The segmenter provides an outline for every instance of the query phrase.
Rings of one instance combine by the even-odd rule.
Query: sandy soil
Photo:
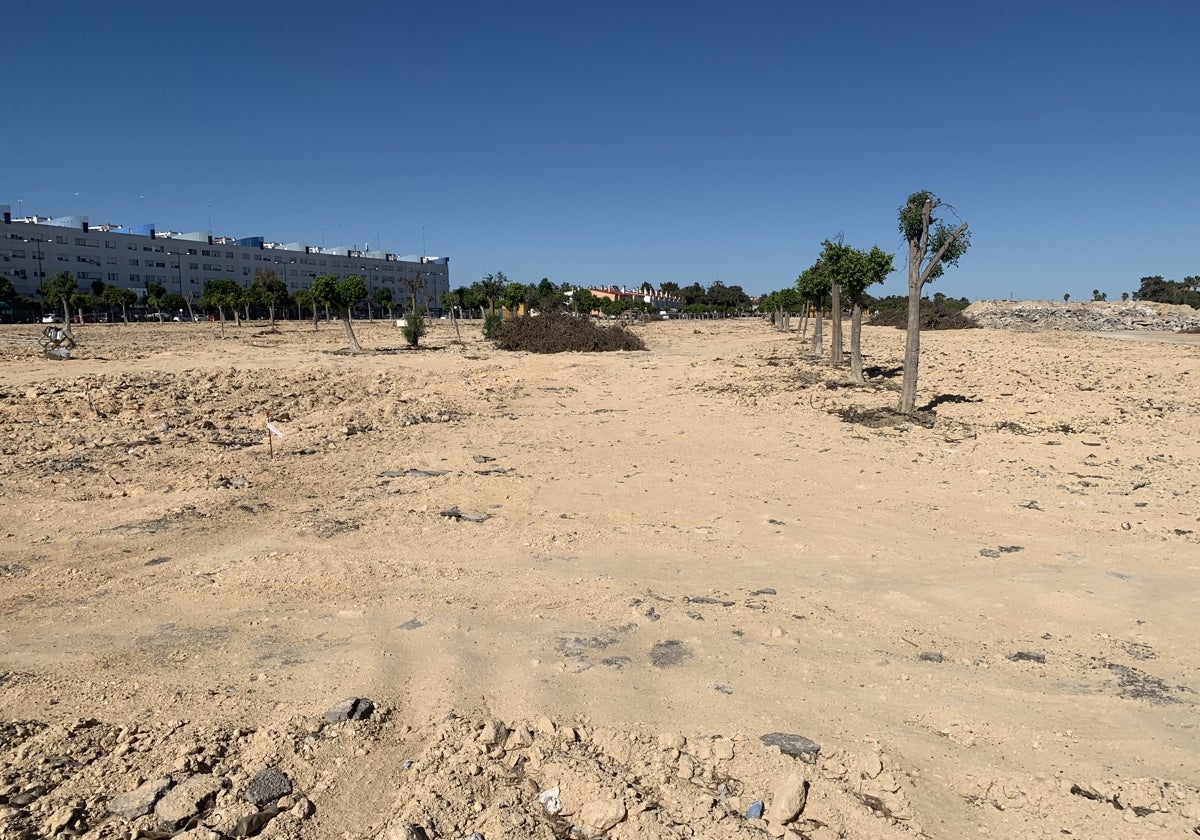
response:
[[[1130,837],[1186,836],[1200,821],[1196,627],[1200,574],[1200,346],[1069,334],[974,331],[926,334],[919,401],[936,403],[923,422],[907,423],[878,410],[895,404],[903,334],[867,328],[863,350],[878,376],[856,389],[810,358],[805,345],[757,320],[653,323],[640,328],[649,352],[546,357],[496,352],[468,325],[461,346],[442,322],[413,353],[390,322],[356,325],[366,354],[349,356],[338,325],[240,326],[158,324],[83,326],[72,361],[44,361],[27,341],[34,327],[3,328],[0,354],[0,837],[127,837],[176,827],[160,816],[114,816],[109,800],[157,777],[213,781],[190,836],[236,835],[235,821],[256,811],[243,794],[256,771],[276,766],[296,785],[261,837],[420,837],[557,837]],[[812,765],[759,741],[773,732],[807,736],[822,747]],[[345,697],[370,697],[377,709],[368,720],[325,724],[321,714]],[[801,781],[809,799],[798,817],[779,805]],[[550,816],[536,794],[557,785],[563,811]],[[268,448],[264,411],[285,435]],[[765,800],[768,820],[744,817],[754,801]]]

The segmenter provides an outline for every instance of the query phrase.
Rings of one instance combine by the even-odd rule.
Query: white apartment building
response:
[[[285,244],[267,242],[261,237],[213,237],[211,232],[158,232],[152,224],[129,227],[110,225],[90,226],[87,216],[12,218],[9,205],[0,205],[0,275],[11,279],[18,294],[36,299],[43,279],[67,271],[76,278],[81,291],[90,292],[94,281],[134,290],[141,298],[150,284],[157,284],[198,304],[206,281],[228,278],[248,287],[260,270],[271,270],[286,283],[290,292],[309,287],[319,274],[342,278],[357,275],[364,279],[372,296],[377,288],[389,288],[396,304],[407,303],[414,288],[417,292],[418,306],[439,310],[441,297],[449,291],[449,257],[401,256],[382,251],[357,250],[351,247],[317,248],[300,242]]]

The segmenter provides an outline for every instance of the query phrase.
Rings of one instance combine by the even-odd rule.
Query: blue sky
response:
[[[825,237],[896,252],[899,270],[879,292],[905,288],[896,210],[910,192],[930,188],[971,225],[974,246],[930,291],[976,298],[1089,296],[1095,287],[1116,298],[1145,274],[1200,275],[1200,2],[846,2],[560,2],[98,4],[17,4],[5,9],[6,117],[0,136],[0,203],[43,215],[87,214],[93,224],[156,222],[161,229],[208,229],[220,234],[334,245],[370,243],[396,253],[449,255],[452,285],[465,285],[498,268],[514,280],[583,283],[735,282],[753,294],[787,286],[813,261]]]

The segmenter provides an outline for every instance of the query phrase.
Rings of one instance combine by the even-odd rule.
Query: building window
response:
[[[117,245],[115,241],[105,240],[105,249],[116,249]]]
[[[137,283],[135,282],[140,282],[140,274],[130,274],[129,276],[130,282]]]
[[[128,261],[130,266],[138,266],[139,264],[139,260],[135,258],[130,258]]]
[[[118,273],[110,272],[107,276],[109,283],[114,283],[118,281],[119,277]]]

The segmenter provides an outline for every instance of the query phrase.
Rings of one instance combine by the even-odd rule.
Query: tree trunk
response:
[[[853,381],[858,384],[865,384],[861,346],[862,308],[861,295],[855,295],[853,302],[850,341],[850,367]]]
[[[189,322],[195,322],[195,317],[192,305],[191,296],[189,293],[189,296],[185,298],[185,303],[188,312]]]
[[[220,329],[221,339],[225,338],[225,317],[223,307],[218,306],[218,310],[220,323]]]
[[[352,327],[351,320],[351,314],[349,308],[344,311],[342,319],[346,336],[352,352],[358,353],[363,351],[357,340]]]
[[[802,305],[802,310],[800,316],[800,326],[798,332],[798,337],[801,342],[805,340],[807,333],[810,303],[806,300]]]
[[[843,354],[843,341],[841,311],[841,291],[839,283],[835,282],[831,286],[831,343],[829,360],[832,367],[839,367],[844,363]]]
[[[314,332],[318,332],[318,322],[319,318],[318,311],[318,306],[316,302],[313,302],[312,307],[312,316],[313,328]]]
[[[898,412],[904,415],[911,415],[914,410],[917,385],[920,350],[920,295],[923,284],[921,280],[921,247],[916,243],[910,243],[908,273],[908,302],[907,331],[903,370],[903,380]]]
[[[275,309],[275,305],[274,301],[268,302],[269,318],[269,323],[272,328],[276,326]]]
[[[121,304],[122,310],[122,318],[124,323],[128,325],[127,305],[124,303]]]
[[[814,330],[811,347],[812,353],[820,357],[823,341],[823,300],[817,302]]]
[[[457,343],[462,344],[461,334],[456,313],[456,307],[452,306],[450,308],[450,316],[455,330]]]
[[[69,306],[69,303],[64,296],[62,300],[64,315],[63,332],[69,339],[74,340],[74,335],[71,328],[71,318]]]

